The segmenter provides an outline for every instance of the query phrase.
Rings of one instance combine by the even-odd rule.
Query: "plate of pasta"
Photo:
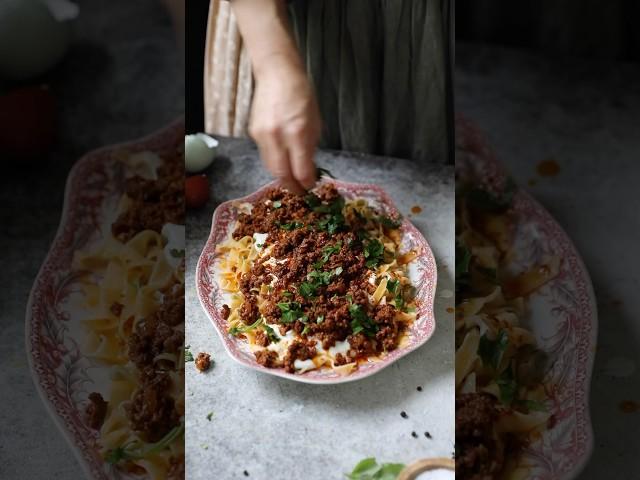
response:
[[[565,480],[575,478],[587,462],[593,446],[592,430],[588,405],[590,377],[594,359],[597,335],[597,313],[594,293],[587,270],[567,235],[544,208],[527,193],[517,188],[496,160],[477,128],[465,119],[457,119],[456,188],[456,476],[461,478]]]
[[[199,299],[230,356],[243,365],[270,374],[308,383],[342,383],[372,375],[428,341],[435,328],[433,305],[436,282],[436,265],[431,249],[420,232],[399,213],[386,193],[378,186],[350,183],[324,178],[305,196],[293,195],[271,183],[246,197],[223,203],[214,211],[211,232],[197,264],[196,283]]]
[[[87,477],[97,479],[184,478],[184,225],[183,122],[178,122],[139,141],[104,148],[88,154],[74,165],[67,180],[61,221],[52,245],[34,282],[26,312],[26,348],[34,382],[47,409],[73,450]]]

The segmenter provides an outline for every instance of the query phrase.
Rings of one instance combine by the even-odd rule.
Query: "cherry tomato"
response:
[[[199,208],[205,205],[209,198],[209,183],[208,178],[204,175],[189,176],[185,181],[185,199],[187,208]]]

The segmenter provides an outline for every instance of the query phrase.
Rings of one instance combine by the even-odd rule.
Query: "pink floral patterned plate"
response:
[[[75,252],[82,250],[103,237],[109,228],[114,204],[123,192],[124,180],[117,157],[125,153],[151,151],[160,154],[173,154],[184,138],[184,122],[180,120],[149,136],[132,142],[106,147],[89,153],[75,164],[68,176],[61,218],[55,238],[34,282],[27,305],[25,331],[26,351],[34,384],[46,408],[68,443],[88,478],[101,480],[139,478],[128,475],[104,462],[100,455],[97,444],[97,432],[89,427],[84,418],[87,395],[93,391],[107,392],[108,371],[82,354],[83,333],[79,323],[84,314],[74,301],[79,291],[78,274],[72,270],[72,260]]]
[[[283,368],[269,369],[257,363],[254,356],[243,341],[228,334],[226,321],[222,317],[220,312],[225,300],[217,280],[216,269],[217,256],[215,247],[224,241],[233,230],[238,212],[236,207],[239,203],[256,201],[270,188],[275,187],[274,182],[245,197],[225,202],[218,206],[213,215],[211,232],[199,259],[196,271],[196,287],[201,304],[211,321],[229,355],[240,364],[261,372],[305,383],[322,384],[335,384],[357,380],[373,375],[422,345],[431,337],[435,329],[435,321],[433,308],[437,276],[436,264],[432,251],[422,234],[405,218],[402,222],[402,251],[413,249],[419,252],[419,256],[409,265],[409,277],[416,289],[417,317],[409,332],[409,340],[406,345],[391,352],[381,360],[360,364],[357,370],[348,375],[342,375],[329,369],[315,370],[300,374],[288,374]],[[334,184],[342,195],[348,199],[355,198],[365,198],[371,205],[388,214],[399,214],[392,201],[382,188],[374,185],[350,183],[334,180],[325,180]]]
[[[588,272],[574,245],[560,226],[544,208],[525,191],[519,190],[514,197],[514,208],[519,220],[515,227],[514,246],[516,267],[540,264],[545,257],[558,256],[561,260],[559,276],[530,296],[528,326],[534,333],[541,348],[547,352],[552,360],[552,365],[548,373],[548,394],[552,402],[552,427],[526,449],[520,462],[530,468],[528,478],[536,480],[567,480],[576,478],[589,459],[593,446],[593,434],[589,411],[589,387],[597,340],[597,310],[595,297]],[[482,184],[492,188],[499,188],[507,178],[505,171],[495,158],[484,137],[476,127],[466,119],[459,117],[456,123],[456,169],[471,169]]]

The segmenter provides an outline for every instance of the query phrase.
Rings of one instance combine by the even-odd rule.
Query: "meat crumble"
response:
[[[195,365],[197,369],[201,372],[207,371],[210,367],[211,363],[209,354],[204,352],[199,352],[195,360]]]

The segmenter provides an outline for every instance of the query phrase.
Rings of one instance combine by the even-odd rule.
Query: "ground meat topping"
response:
[[[286,370],[293,373],[295,360],[307,360],[315,357],[317,340],[326,351],[338,342],[349,340],[349,352],[335,359],[335,364],[343,364],[395,349],[405,326],[397,319],[397,308],[391,304],[373,306],[370,297],[377,287],[368,282],[372,272],[378,263],[372,263],[372,243],[378,242],[378,262],[390,253],[373,237],[380,214],[376,211],[365,218],[344,207],[345,202],[333,184],[328,182],[307,196],[298,196],[276,188],[268,190],[260,199],[254,202],[250,213],[240,213],[232,237],[237,240],[257,234],[268,234],[259,249],[268,251],[256,258],[250,271],[240,276],[238,285],[244,299],[238,312],[243,329],[255,324],[255,345],[265,347],[275,340],[266,333],[264,323],[270,325],[283,336],[293,330],[296,341],[289,346],[282,363]],[[275,352],[258,351],[255,356],[261,365],[274,365]],[[223,305],[222,316],[226,319],[230,314]]]
[[[158,169],[158,179],[145,179],[138,176],[127,179],[125,186],[125,192],[130,202],[129,208],[119,216],[112,225],[112,234],[119,240],[126,242],[139,232],[148,229],[153,230],[159,233],[164,225],[168,223],[184,225],[185,212],[184,193],[184,168],[181,155],[166,159]]]
[[[268,368],[278,368],[282,366],[278,359],[278,354],[274,351],[266,349],[262,349],[264,350],[259,350],[254,353],[256,360],[259,364],[264,366]]]
[[[230,314],[230,309],[228,305],[227,304],[223,304],[221,311],[221,316],[222,314],[223,319],[227,320]]]
[[[203,352],[199,352],[195,360],[195,365],[197,369],[201,372],[203,372],[209,369],[211,364],[210,358],[210,354]]]
[[[467,480],[491,480],[503,467],[503,452],[499,451],[493,429],[494,422],[497,416],[496,405],[496,400],[492,395],[481,393],[469,393],[456,396],[455,430],[456,434],[456,478]]]
[[[108,404],[103,398],[101,394],[97,392],[89,393],[88,401],[89,401],[85,412],[88,424],[91,428],[96,430],[100,429],[104,421],[106,415]]]

